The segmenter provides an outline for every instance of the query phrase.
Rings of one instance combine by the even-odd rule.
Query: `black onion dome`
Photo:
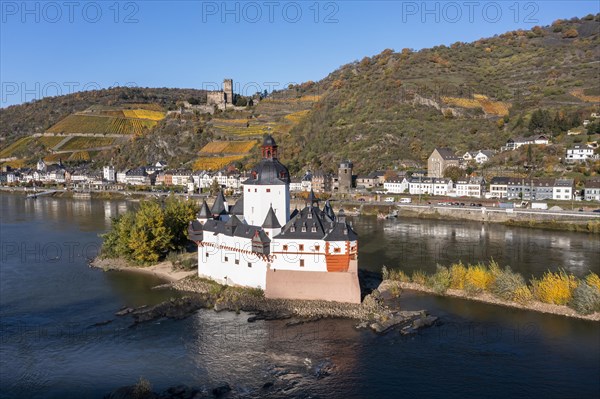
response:
[[[288,169],[276,159],[262,159],[259,163],[251,172],[252,176],[242,184],[259,185],[269,185],[290,184],[290,177]]]
[[[270,135],[266,135],[263,141],[263,146],[269,146],[273,147],[276,146],[276,143],[272,135],[268,134]]]

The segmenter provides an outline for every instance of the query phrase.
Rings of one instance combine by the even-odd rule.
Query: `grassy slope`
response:
[[[521,114],[525,119],[537,107],[549,108],[594,110],[594,106],[569,93],[576,89],[596,96],[599,90],[597,61],[600,57],[599,22],[599,16],[582,20],[563,21],[552,26],[525,31],[510,32],[490,39],[482,39],[470,44],[456,43],[449,47],[440,46],[415,52],[406,49],[400,52],[387,50],[376,56],[342,66],[318,84],[324,97],[312,113],[292,131],[293,139],[287,145],[298,150],[295,156],[301,164],[329,167],[346,158],[353,159],[360,172],[380,167],[401,166],[403,159],[424,161],[435,146],[449,146],[461,151],[484,148],[497,148],[511,136],[526,133],[522,127],[514,127]],[[513,105],[506,126],[498,128],[498,116],[486,114],[480,109],[470,109],[450,106],[463,116],[449,117],[434,107],[433,102],[443,107],[443,96],[471,98],[473,94],[483,94],[494,100],[508,102]],[[420,98],[425,98],[430,105],[419,105]],[[578,34],[575,38],[564,37],[573,35],[572,28]]]

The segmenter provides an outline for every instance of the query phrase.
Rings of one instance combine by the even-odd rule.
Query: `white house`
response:
[[[527,145],[550,145],[550,140],[547,136],[543,135],[538,135],[536,136],[524,137],[510,138],[507,142],[502,148],[504,150],[514,150],[522,146]]]
[[[593,180],[591,181],[586,181],[585,184],[584,195],[584,199],[587,201],[599,201],[600,203],[600,180]]]
[[[125,183],[131,185],[151,185],[150,177],[146,173],[145,167],[137,167],[139,168],[132,169],[126,172]]]
[[[596,158],[595,153],[594,155],[594,150],[591,146],[579,144],[577,144],[572,147],[566,150],[566,162],[583,162],[587,160],[592,160]]]
[[[297,177],[293,177],[295,178],[291,178],[290,185],[290,191],[293,192],[301,192],[302,190],[302,179]]]
[[[396,179],[392,178],[385,181],[383,185],[384,189],[387,193],[396,194],[403,194],[409,190],[409,180],[405,177],[401,179],[397,178]]]
[[[478,164],[482,164],[487,162],[494,156],[494,152],[490,150],[481,150],[476,154],[475,158],[475,162]]]
[[[116,177],[116,181],[119,183],[127,184],[127,174],[129,171],[129,169],[126,169],[118,172],[117,171]]]
[[[490,188],[487,194],[488,198],[497,198],[502,199],[507,198],[508,187],[509,177],[493,177],[490,182]]]
[[[301,183],[302,191],[305,191],[310,192],[312,189],[312,173],[308,172],[306,172],[302,179]]]
[[[465,179],[459,179],[456,183],[456,195],[459,197],[465,196],[466,197],[471,197],[480,198],[484,196],[485,190],[485,180],[481,177],[472,177]]]
[[[107,166],[103,166],[103,179],[108,182],[115,182],[116,180],[115,168],[111,165]]]
[[[360,288],[358,282],[357,263],[358,245],[357,236],[343,214],[335,215],[329,203],[321,210],[312,190],[305,207],[290,214],[289,171],[277,160],[277,146],[272,136],[267,136],[263,142],[262,153],[263,159],[252,171],[251,175],[242,185],[243,196],[230,208],[221,192],[210,210],[204,201],[196,220],[190,223],[188,230],[190,239],[198,245],[198,275],[229,285],[239,285],[264,289],[265,297],[339,301],[360,303]]]
[[[467,151],[462,157],[463,160],[468,162],[469,161],[474,160],[476,156],[478,153],[477,151],[473,152],[474,151]]]
[[[429,194],[433,193],[433,178],[411,178],[409,181],[409,193],[414,195],[425,194]]]
[[[573,198],[574,194],[574,179],[555,179],[552,190],[552,199],[557,200],[568,200]]]
[[[36,166],[36,170],[41,172],[45,172],[47,167],[46,163],[41,159],[37,162]]]
[[[442,196],[446,196],[453,188],[453,182],[451,179],[445,178],[434,178],[433,181],[433,194],[435,195]]]

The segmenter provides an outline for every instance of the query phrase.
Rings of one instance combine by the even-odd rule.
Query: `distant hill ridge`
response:
[[[191,167],[198,162],[202,147],[213,141],[252,141],[268,131],[277,135],[283,157],[293,174],[308,166],[312,169],[334,169],[341,159],[352,159],[358,172],[423,162],[435,146],[451,147],[457,151],[498,148],[510,137],[530,134],[527,128],[531,114],[539,108],[563,112],[598,112],[600,89],[598,74],[600,54],[600,14],[558,21],[549,26],[509,32],[470,43],[459,43],[415,51],[404,49],[398,52],[388,49],[377,55],[344,65],[319,82],[308,82],[273,93],[268,99],[245,111],[226,112],[212,116],[193,114],[172,114],[148,127],[137,138],[98,154],[99,164],[112,160],[120,166],[162,158],[177,166]],[[45,99],[0,110],[3,150],[21,137],[45,132],[65,118],[75,118],[91,106],[126,106],[142,108],[138,104],[156,104],[154,111],[178,110],[178,102],[207,96],[205,91],[189,89],[114,88]],[[20,147],[17,155],[32,159],[43,153],[52,142]],[[240,152],[234,161],[244,166],[258,157],[257,146]]]

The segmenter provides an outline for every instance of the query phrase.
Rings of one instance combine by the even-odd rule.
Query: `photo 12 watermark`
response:
[[[249,1],[203,1],[201,5],[201,23],[217,22],[224,23],[245,23],[249,24],[266,23],[293,23],[308,22],[316,24],[335,24],[339,22],[340,3],[331,1],[312,1],[290,2],[268,1],[261,2]]]
[[[23,264],[40,263],[46,264],[69,263],[79,262],[82,258],[88,261],[95,259],[101,251],[101,243],[89,242],[84,243],[73,241],[66,241],[62,242],[54,241],[47,242],[25,241],[16,241],[2,240],[0,243],[0,261],[3,263],[15,262]]]
[[[404,1],[401,5],[401,23],[413,22],[430,23],[448,23],[453,24],[462,23],[497,23],[501,21],[511,21],[515,23],[524,23],[535,24],[539,23],[538,16],[540,8],[540,3],[531,1]]]
[[[0,83],[0,97],[1,105],[18,103],[22,103],[39,100],[46,97],[52,97],[68,95],[78,92],[100,90],[107,87],[101,83],[92,81],[88,82],[67,81],[59,82],[26,82],[4,81]],[[123,83],[115,82],[106,88],[110,89],[118,87],[139,87],[135,82],[127,82]]]
[[[140,2],[128,1],[111,1],[0,1],[1,20],[3,24],[18,23],[22,24],[41,23],[55,24],[60,23],[90,23],[94,24],[102,22],[133,24],[139,23]]]

